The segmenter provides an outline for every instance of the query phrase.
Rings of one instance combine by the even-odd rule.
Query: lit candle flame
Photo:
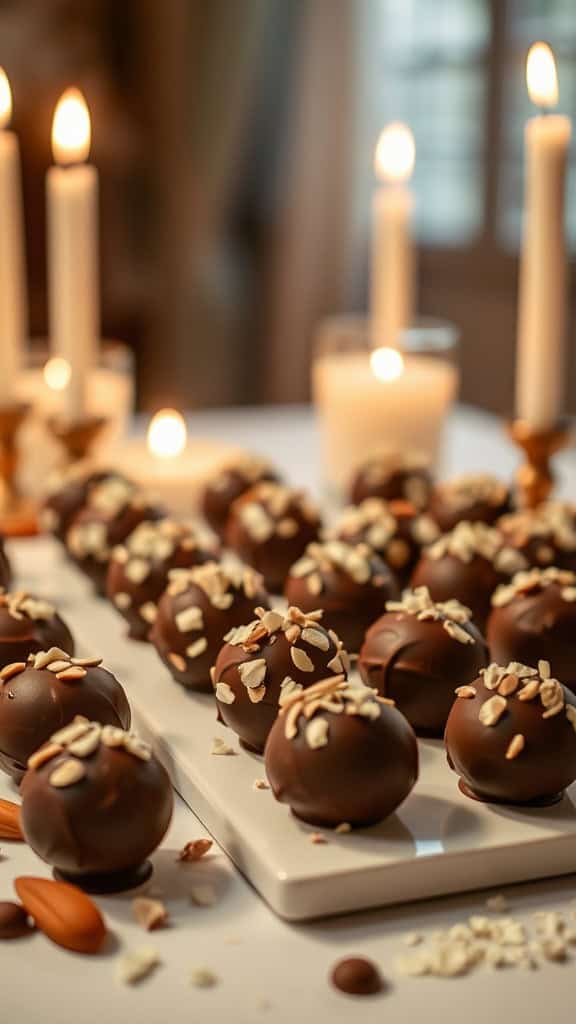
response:
[[[378,141],[375,153],[375,170],[378,177],[383,180],[393,183],[399,183],[407,181],[412,173],[415,160],[415,144],[411,130],[405,125],[399,122],[392,122],[383,130]]]
[[[71,377],[71,367],[67,360],[61,357],[52,357],[46,362],[43,372],[44,379],[47,387],[54,391],[63,391],[68,387]]]
[[[149,450],[152,454],[160,458],[172,458],[181,454],[187,444],[187,430],[185,421],[180,413],[172,409],[162,409],[154,415],[149,425],[147,435],[147,442]]]
[[[56,107],[53,120],[52,133],[52,149],[55,162],[62,165],[66,165],[84,162],[88,158],[91,141],[91,125],[89,112],[82,93],[77,88],[70,88],[63,93]]]
[[[0,67],[0,129],[6,128],[10,122],[12,114],[12,95],[9,81],[4,69]]]
[[[529,95],[532,102],[537,106],[543,108],[555,107],[558,103],[559,97],[558,81],[555,58],[551,48],[545,43],[539,42],[532,45],[528,54],[526,68],[526,76]]]
[[[387,347],[380,347],[373,350],[370,356],[370,363],[373,374],[381,381],[392,381],[400,377],[404,368],[404,361],[402,355],[398,350]]]

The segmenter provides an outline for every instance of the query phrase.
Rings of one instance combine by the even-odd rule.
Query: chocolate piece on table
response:
[[[368,498],[357,506],[351,506],[344,510],[330,535],[352,545],[367,543],[397,577],[402,587],[407,585],[414,567],[424,547],[434,542],[439,536],[439,529],[427,514],[419,512],[407,501],[386,502],[378,498]]]
[[[273,467],[264,459],[248,454],[239,454],[237,459],[221,467],[211,480],[207,483],[202,498],[202,514],[215,533],[223,539],[230,509],[234,501],[255,485],[263,481],[278,482],[279,478]]]
[[[346,994],[363,996],[378,994],[385,987],[380,973],[376,965],[367,959],[358,957],[351,957],[339,961],[332,970],[331,979],[333,986]]]
[[[9,901],[0,901],[0,940],[10,940],[30,935],[34,929],[29,919],[28,914],[24,907],[20,904]]]
[[[472,473],[461,475],[438,484],[432,494],[429,506],[429,513],[437,523],[442,533],[450,532],[460,521],[481,522],[487,525],[492,525],[504,514],[510,511],[511,505],[510,489],[502,482],[492,475],[483,473]]]

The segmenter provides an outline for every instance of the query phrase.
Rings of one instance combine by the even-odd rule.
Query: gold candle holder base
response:
[[[18,489],[17,475],[19,456],[17,444],[17,434],[29,411],[29,405],[22,403],[16,403],[6,406],[0,406],[0,530],[7,536],[15,537],[30,536],[38,533],[37,507],[32,501],[21,496]]]
[[[72,464],[87,459],[94,443],[106,425],[107,421],[104,417],[91,416],[74,421],[68,421],[62,418],[53,417],[48,422],[48,427],[53,436],[62,446],[66,452],[68,464]]]
[[[514,420],[508,426],[509,434],[518,447],[524,452],[525,461],[518,469],[516,475],[517,501],[521,508],[534,509],[548,498],[554,486],[554,475],[551,464],[552,456],[566,445],[570,432],[568,422],[560,421],[556,426],[547,430],[536,430],[522,420]]]

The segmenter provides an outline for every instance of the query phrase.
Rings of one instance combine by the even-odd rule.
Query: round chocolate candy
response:
[[[259,753],[263,751],[269,733],[282,703],[293,694],[336,672],[347,672],[348,658],[338,637],[320,624],[321,612],[305,615],[300,609],[290,608],[287,613],[257,608],[255,620],[233,631],[219,652],[212,675],[220,719],[238,734],[244,746]]]
[[[138,640],[146,640],[156,616],[158,602],[167,585],[169,572],[174,569],[184,569],[203,564],[217,557],[218,550],[204,539],[191,527],[165,518],[156,522],[146,521],[137,526],[124,543],[113,550],[109,562],[106,585],[107,596],[129,624],[129,636]]]
[[[351,957],[339,961],[332,970],[331,978],[333,986],[346,994],[363,996],[378,994],[384,987],[383,979],[377,967],[372,961],[358,957]]]
[[[438,528],[428,515],[419,512],[407,501],[386,502],[378,498],[368,498],[359,505],[345,509],[332,533],[336,538],[353,545],[366,543],[375,551],[398,578],[402,586],[407,585],[414,567],[420,556],[423,547],[434,542],[439,536]]]
[[[413,573],[411,585],[415,588],[426,586],[435,601],[456,599],[471,610],[474,621],[481,630],[485,630],[487,618],[490,612],[492,596],[497,586],[509,580],[512,574],[526,568],[526,560],[519,552],[505,545],[498,531],[481,523],[460,522],[450,533],[444,535],[424,552]]]
[[[60,541],[64,542],[69,528],[73,520],[85,505],[89,504],[92,490],[98,491],[99,485],[109,483],[118,488],[122,488],[126,494],[135,492],[135,485],[121,474],[113,470],[88,469],[86,465],[81,463],[56,474],[50,482],[47,496],[40,514],[40,524],[43,530],[54,535]]]
[[[488,620],[487,637],[491,653],[499,664],[515,661],[533,665],[541,658],[550,662],[554,672],[572,691],[576,691],[576,647],[574,640],[576,633],[576,574],[553,567],[545,570],[535,569],[517,574],[508,585],[502,585],[495,592],[492,599],[492,611]]]
[[[497,524],[506,544],[516,550],[524,557],[527,567],[546,568],[551,566],[576,572],[576,524],[573,513],[569,506],[559,503],[546,503],[533,510],[524,510],[502,517]]]
[[[269,598],[264,588],[262,577],[249,568],[240,569],[228,568],[213,562],[193,569],[171,571],[169,584],[158,605],[158,612],[150,637],[160,657],[176,681],[188,688],[212,691],[210,670],[227,635],[236,628],[252,620],[256,606],[269,607]]]
[[[0,668],[12,662],[25,662],[30,654],[58,646],[73,655],[75,646],[71,632],[52,604],[45,600],[24,592],[0,593]]]
[[[350,488],[350,500],[353,505],[361,504],[367,498],[376,497],[386,501],[397,500],[406,500],[419,512],[427,508],[432,490],[433,484],[432,478],[426,458],[416,453],[407,453],[391,450],[382,450],[372,454],[357,470]]]
[[[512,804],[543,804],[554,802],[576,778],[576,697],[556,679],[550,678],[548,662],[540,661],[537,669],[515,662],[502,666],[491,663],[471,685],[460,686],[446,725],[445,742],[449,764],[460,777],[460,788],[469,795],[485,801]]]
[[[256,456],[245,453],[239,455],[235,460],[220,468],[206,486],[202,496],[201,507],[205,519],[217,535],[224,539],[226,525],[231,507],[234,501],[255,485],[263,481],[277,482],[279,478],[275,470],[267,461]]]
[[[366,630],[384,610],[386,601],[399,596],[399,588],[396,579],[378,555],[367,544],[349,545],[337,540],[309,545],[303,557],[291,567],[285,586],[285,595],[290,605],[295,605],[305,612],[322,609],[322,625],[335,631],[349,653],[357,653],[362,644]]]
[[[266,773],[276,800],[287,803],[298,818],[310,824],[326,828],[370,826],[390,816],[410,793],[418,777],[418,750],[415,735],[407,720],[391,703],[360,683],[349,683],[341,676],[322,681],[297,695],[285,704],[270,733],[265,750]]]
[[[469,610],[454,600],[435,604],[424,586],[413,592],[405,592],[402,601],[388,602],[386,612],[369,629],[360,653],[358,667],[364,682],[382,696],[392,699],[418,733],[430,736],[442,736],[453,700],[456,686],[471,682],[488,663],[488,647],[472,621]]]
[[[0,672],[0,768],[19,782],[25,771],[28,758],[58,728],[69,723],[79,714],[95,718],[105,724],[128,727],[130,723],[130,709],[123,689],[112,673],[101,667],[101,658],[74,658],[55,646],[49,650],[30,655],[26,663],[21,661],[6,665]]]
[[[79,567],[91,580],[97,592],[103,596],[106,592],[106,580],[109,562],[114,548],[124,543],[127,538],[142,522],[159,520],[163,517],[160,509],[149,504],[143,496],[127,490],[125,486],[117,481],[104,481],[91,490],[89,503],[76,516],[66,535],[66,545],[68,553]]]
[[[276,483],[260,483],[247,492],[233,503],[226,528],[226,542],[244,562],[252,566],[263,576],[267,589],[272,592],[281,592],[291,565],[300,558],[308,544],[317,540],[321,523],[318,512],[301,491],[293,490]]]
[[[511,510],[511,497],[509,488],[495,477],[484,473],[472,473],[461,475],[437,485],[432,494],[429,506],[429,513],[437,523],[442,533],[450,532],[460,521],[479,522],[492,526],[500,516]]]
[[[78,716],[72,722],[49,737],[48,742],[29,758],[27,773],[22,784],[21,822],[26,841],[39,857],[54,867],[56,875],[92,892],[118,891],[140,884],[152,871],[146,860],[163,839],[172,818],[173,794],[167,773],[146,744],[134,734]]]

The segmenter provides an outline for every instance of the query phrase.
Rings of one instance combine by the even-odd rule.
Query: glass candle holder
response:
[[[324,485],[328,499],[340,502],[348,492],[352,476],[359,465],[377,451],[408,453],[424,458],[433,468],[438,463],[446,417],[458,391],[459,375],[456,360],[459,332],[453,324],[433,318],[420,318],[402,334],[400,349],[373,349],[369,344],[368,321],[364,316],[350,314],[332,317],[322,322],[318,331],[312,370],[312,387],[320,434]]]

